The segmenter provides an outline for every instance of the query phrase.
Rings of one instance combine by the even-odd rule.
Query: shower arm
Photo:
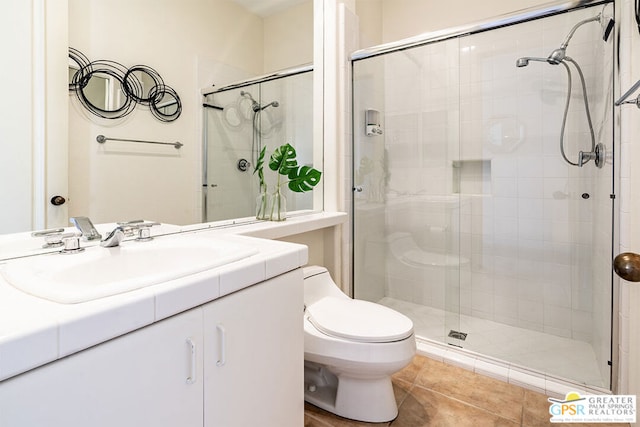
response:
[[[569,33],[563,42],[560,47],[562,49],[566,49],[567,45],[568,47],[569,42],[578,28],[583,25],[590,22],[597,21],[599,22],[601,19],[601,13],[600,13],[594,17],[586,19],[577,23],[570,31]]]

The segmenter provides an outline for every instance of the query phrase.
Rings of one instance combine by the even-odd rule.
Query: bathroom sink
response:
[[[85,251],[75,254],[63,254],[57,253],[15,260],[6,264],[0,273],[14,287],[32,295],[60,303],[79,303],[114,295],[176,279],[234,262],[253,255],[258,252],[255,248],[225,241],[185,235],[159,238],[147,242],[125,241],[119,247],[107,248],[98,246],[88,247]]]

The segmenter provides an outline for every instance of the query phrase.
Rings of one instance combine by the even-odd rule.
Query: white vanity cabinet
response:
[[[204,415],[206,427],[242,427],[253,426],[276,427],[295,427],[304,425],[303,376],[304,340],[302,323],[303,309],[303,273],[299,270],[270,280],[267,286],[255,286],[241,290],[204,306],[205,345],[204,360],[205,371],[204,386],[205,406]]]
[[[225,427],[242,426],[291,427],[303,425],[303,338],[302,321],[303,299],[302,273],[299,269],[236,292],[172,317],[4,381],[0,382],[0,427],[114,427],[195,427],[208,426]]]
[[[202,425],[202,334],[202,308],[197,308],[54,362],[0,383],[0,427],[63,427],[164,426],[169,427]],[[195,345],[195,360],[191,355],[191,345]],[[187,381],[195,373],[197,381]]]

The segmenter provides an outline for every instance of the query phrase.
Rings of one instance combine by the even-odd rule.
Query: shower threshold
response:
[[[413,321],[415,334],[419,342],[434,343],[442,346],[443,351],[447,350],[484,356],[491,360],[501,361],[504,366],[508,365],[519,366],[542,377],[549,375],[574,383],[603,390],[608,389],[608,380],[601,377],[595,354],[589,343],[526,329],[465,315],[460,315],[460,327],[466,332],[464,341],[457,336],[457,346],[446,345],[445,328],[445,311],[438,309],[388,297],[384,297],[379,303],[394,309],[406,315]]]

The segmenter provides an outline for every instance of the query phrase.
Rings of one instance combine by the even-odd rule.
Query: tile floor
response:
[[[305,403],[305,427],[335,427],[380,426],[405,427],[437,426],[448,427],[518,426],[531,427],[558,425],[549,422],[549,403],[545,395],[422,356],[416,356],[412,363],[393,377],[394,390],[399,408],[399,416],[389,423],[363,423],[342,418]],[[628,427],[628,424],[585,424],[571,423],[570,426],[619,427]]]

